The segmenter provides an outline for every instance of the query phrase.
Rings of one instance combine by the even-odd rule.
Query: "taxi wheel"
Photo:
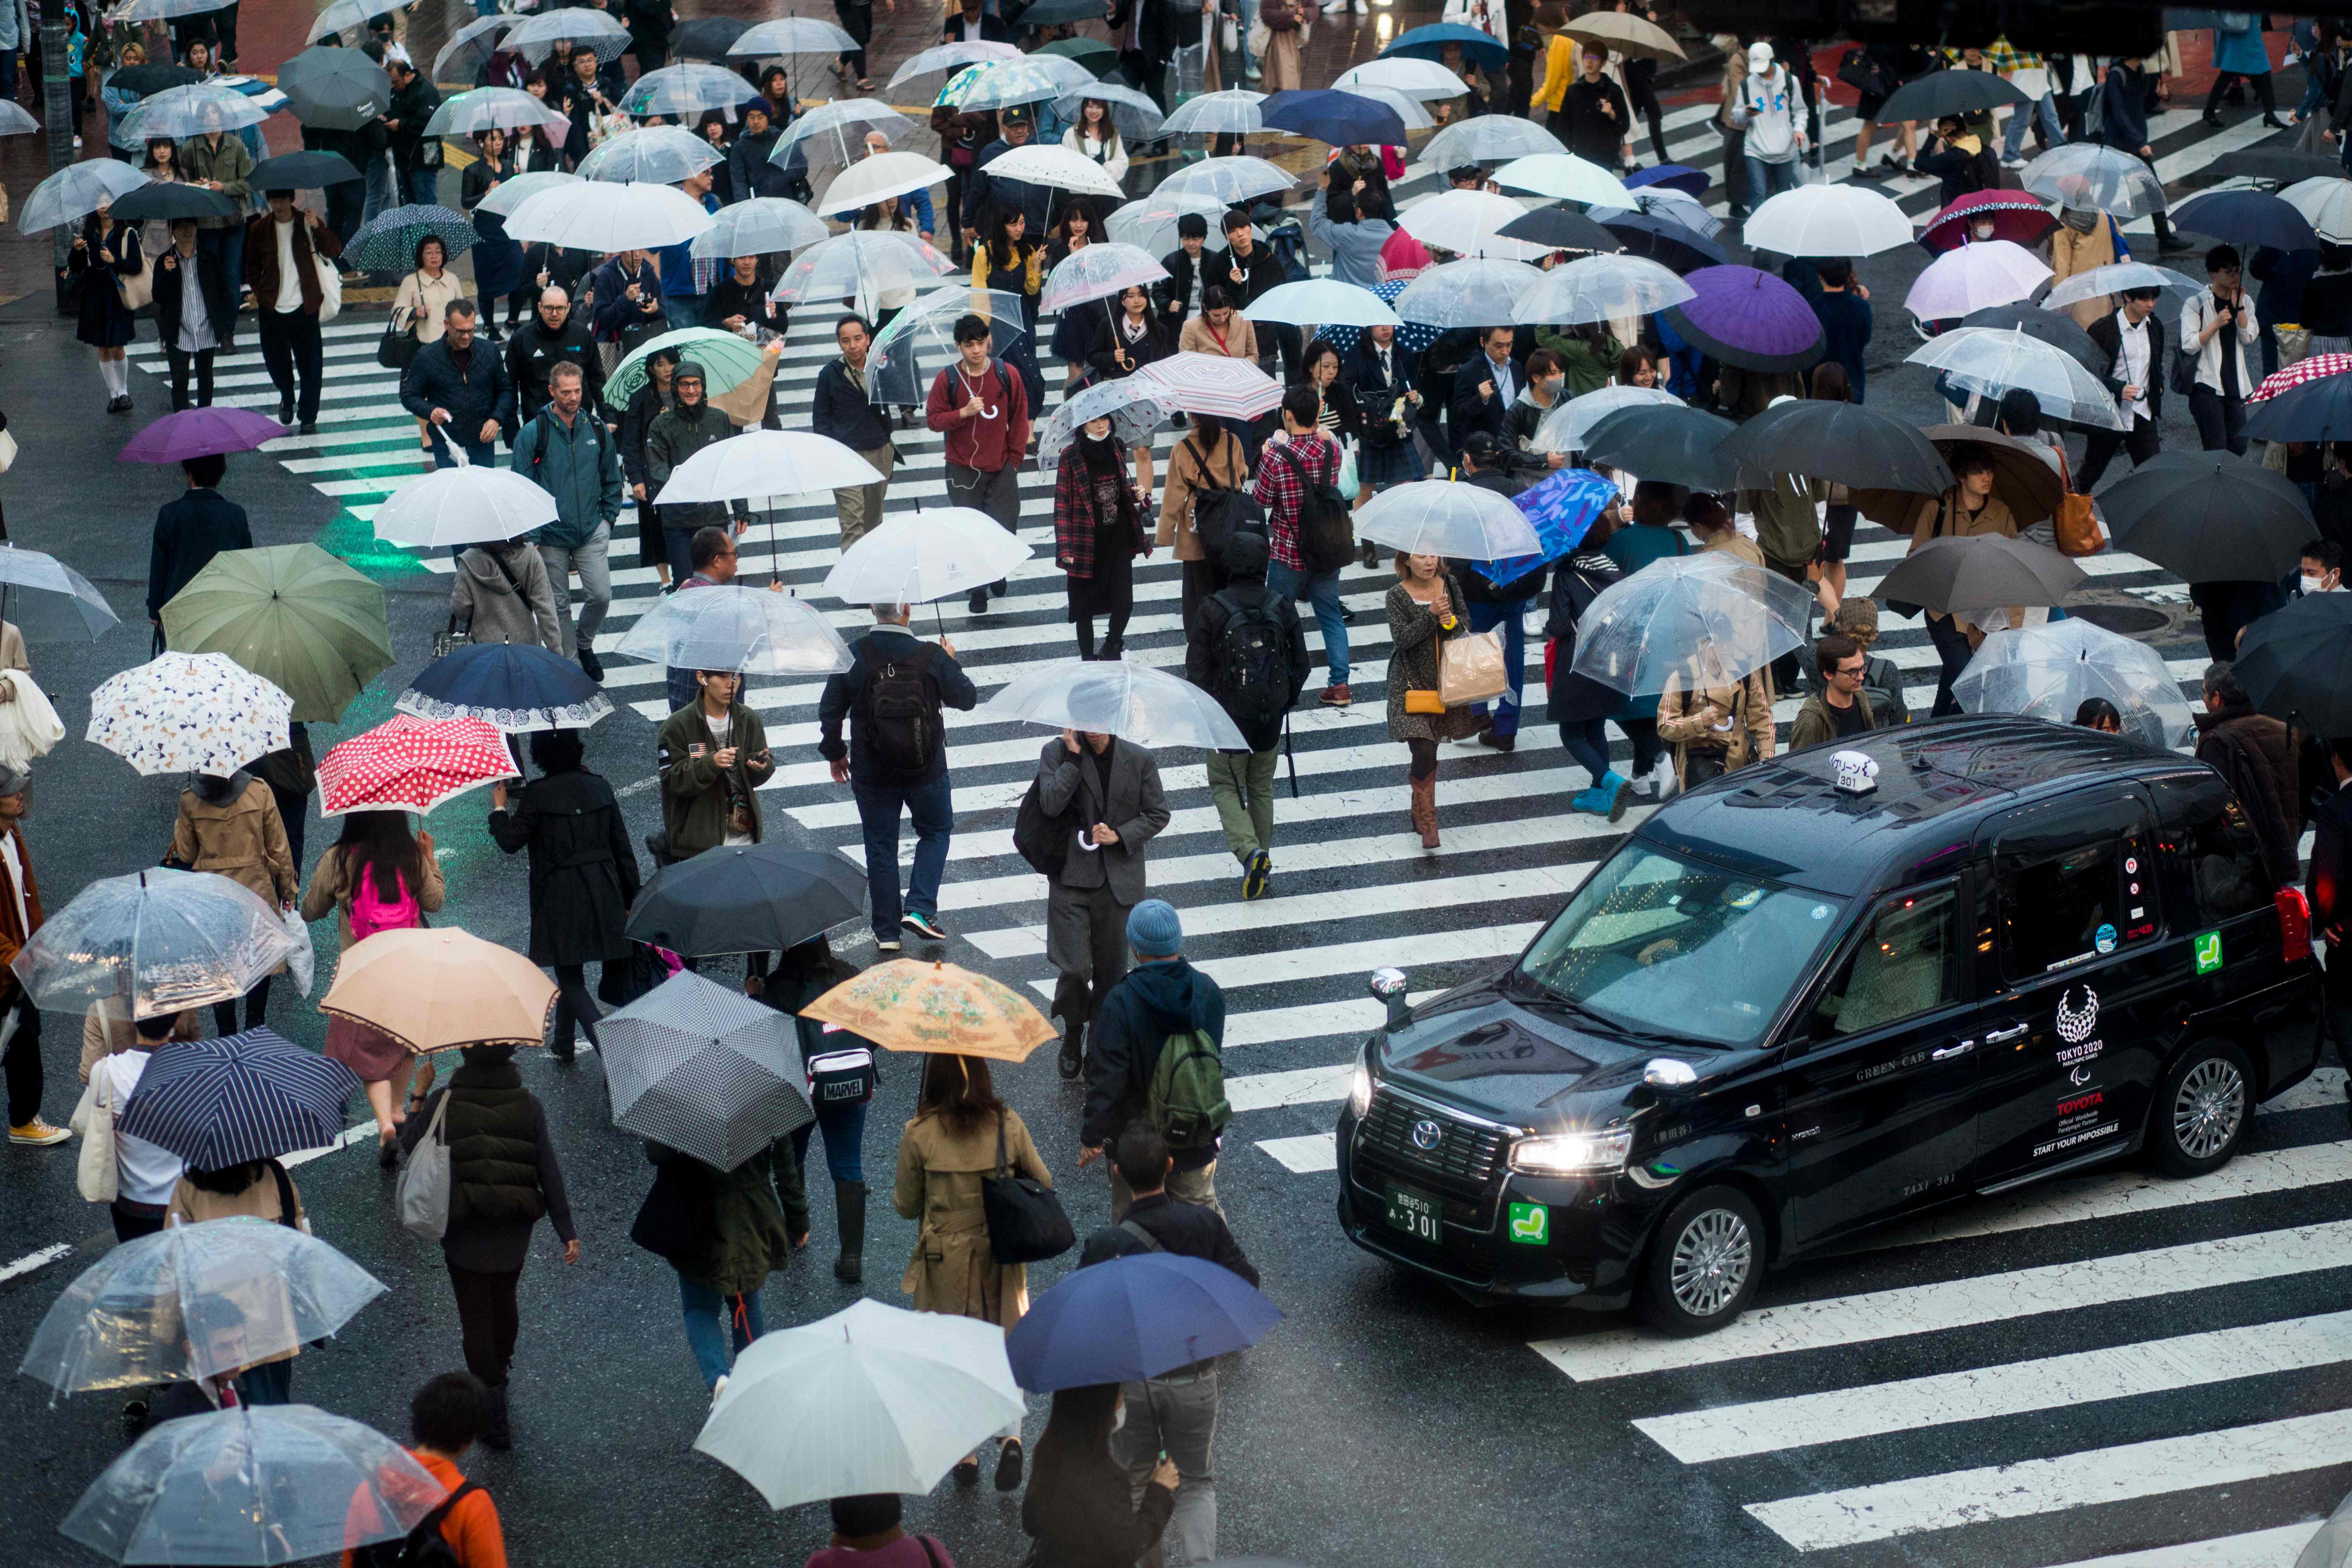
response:
[[[2200,1175],[2220,1168],[2234,1155],[2251,1128],[2254,1077],[2249,1058],[2242,1048],[2231,1040],[2216,1038],[2197,1042],[2185,1050],[2159,1081],[2151,1107],[2148,1142],[2158,1166],[2168,1174],[2184,1177]]]
[[[1756,1293],[1765,1268],[1765,1232],[1754,1203],[1735,1187],[1718,1184],[1690,1194],[1674,1205],[1656,1230],[1644,1267],[1640,1310],[1650,1323],[1671,1335],[1694,1336],[1712,1331],[1735,1321]]]

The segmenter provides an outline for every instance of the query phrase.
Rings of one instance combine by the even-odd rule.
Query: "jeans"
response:
[[[703,296],[692,294],[665,294],[663,298],[667,324],[670,331],[681,331],[700,326],[703,310]]]
[[[2229,397],[2200,384],[2190,389],[2189,408],[2200,435],[2200,448],[2210,451],[2225,447],[2235,455],[2244,456],[2248,443],[2243,432],[2246,407],[2242,397]]]
[[[1503,632],[1505,663],[1509,689],[1496,704],[1493,732],[1496,737],[1515,735],[1520,723],[1525,658],[1525,616],[1531,599],[1507,603],[1472,602],[1467,607],[1469,630],[1475,635],[1501,626]],[[1475,710],[1483,714],[1487,710],[1484,702],[1475,705]]]
[[[437,205],[438,189],[441,169],[436,166],[429,168],[413,168],[400,172],[399,183],[405,205]]]
[[[585,964],[557,964],[552,966],[559,986],[551,1042],[551,1052],[561,1060],[572,1059],[577,1032],[585,1032],[592,1047],[597,1045],[595,1024],[602,1015],[585,983]]]
[[[1604,720],[1561,721],[1559,726],[1563,749],[1571,760],[1582,766],[1591,773],[1592,785],[1598,786],[1611,768]]]
[[[448,1270],[458,1313],[463,1354],[467,1370],[491,1388],[506,1384],[520,1326],[516,1292],[520,1271],[480,1272],[449,1265]]]
[[[234,300],[244,287],[243,266],[246,248],[246,232],[239,220],[221,228],[199,228],[197,239],[199,255],[210,255],[217,258],[223,279]]]
[[[562,635],[563,655],[572,657],[579,648],[593,648],[596,633],[607,612],[612,597],[609,561],[612,524],[600,523],[584,543],[570,547],[543,543],[538,545],[553,593],[555,614]],[[570,616],[569,577],[576,570],[581,579],[583,600],[575,634]]]
[[[829,1175],[837,1182],[863,1182],[862,1139],[869,1101],[820,1109],[814,1122],[804,1124],[793,1132],[796,1159],[804,1162],[806,1150],[814,1131],[823,1131]]]
[[[918,840],[905,899],[906,909],[935,918],[953,823],[950,783],[943,770],[939,778],[924,784],[903,787],[854,783],[853,791],[863,830],[874,928],[878,940],[896,941],[900,921],[900,897],[897,870],[900,809],[911,817]]]
[[[1274,828],[1274,789],[1280,748],[1271,747],[1263,752],[1212,751],[1208,755],[1206,769],[1209,789],[1228,847],[1245,868],[1255,853],[1272,849]]]
[[[372,220],[383,210],[400,204],[394,194],[394,178],[389,154],[382,153],[363,168],[363,184],[362,223]]]
[[[702,526],[698,523],[677,524],[665,521],[661,529],[664,550],[672,572],[674,584],[683,585],[693,573],[690,552],[692,536]]]
[[[1751,206],[1759,204],[1770,195],[1795,189],[1800,183],[1800,162],[1793,157],[1784,162],[1771,163],[1753,154],[1743,154],[1748,178],[1748,196]]]
[[[1109,1436],[1112,1457],[1129,1477],[1132,1500],[1139,1505],[1161,1453],[1176,1463],[1180,1477],[1169,1525],[1160,1544],[1168,1568],[1192,1568],[1216,1558],[1216,1496],[1210,1458],[1219,1407],[1219,1380],[1213,1359],[1196,1373],[1180,1373],[1169,1377],[1124,1384],[1125,1420]]]
[[[2050,147],[2063,145],[2065,139],[2060,128],[2053,95],[2045,92],[2032,106],[2019,106],[2012,110],[2005,135],[2003,157],[2012,159],[2021,156],[2029,120],[2038,116],[2043,139]]]
[[[172,409],[176,413],[193,406],[208,406],[214,402],[214,368],[215,351],[208,350],[191,353],[166,345],[165,353],[170,371]],[[196,394],[192,403],[189,395],[189,382],[193,368]]]
[[[739,1354],[765,1331],[761,1298],[756,1292],[723,1298],[716,1290],[679,1275],[682,1312],[687,1337],[707,1387],[712,1388],[729,1371],[728,1343],[731,1328],[734,1351]]]
[[[318,317],[302,310],[284,312],[265,309],[257,312],[259,342],[268,373],[283,403],[295,403],[299,422],[313,423],[318,416],[323,370],[322,342]]]
[[[1270,562],[1265,584],[1270,591],[1286,597],[1306,597],[1309,601],[1323,637],[1328,686],[1346,686],[1349,674],[1349,642],[1345,621],[1342,617],[1338,573],[1311,576],[1298,568]]]

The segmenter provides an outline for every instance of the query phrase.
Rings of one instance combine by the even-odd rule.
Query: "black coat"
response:
[[[175,249],[165,253],[175,264],[167,268],[160,260],[153,266],[153,301],[160,342],[168,349],[175,344],[181,329],[184,284],[193,272],[202,295],[207,319],[222,353],[233,350],[236,309],[241,302],[242,289],[233,294],[222,271],[218,252],[200,250],[194,258],[178,258]]]
[[[517,430],[515,393],[498,347],[478,337],[473,345],[465,374],[461,375],[446,337],[421,348],[401,378],[401,403],[417,418],[425,420],[436,406],[449,414],[447,437],[466,445],[476,443],[482,422],[496,419],[509,442]]]
[[[125,347],[136,339],[136,316],[123,302],[121,284],[140,270],[141,250],[137,224],[117,224],[110,236],[101,235],[101,222],[94,214],[85,222],[80,234],[83,247],[71,250],[68,256],[69,289],[77,296],[77,340],[99,347]],[[102,248],[114,258],[111,267],[99,259]]]
[[[1610,716],[1624,705],[1623,695],[1588,676],[1573,671],[1572,666],[1579,620],[1601,591],[1622,578],[1622,571],[1596,548],[1585,547],[1571,552],[1554,570],[1545,636],[1558,643],[1552,658],[1548,690],[1548,714],[1558,722],[1580,722]]]
[[[155,523],[151,553],[147,610],[150,619],[159,618],[163,607],[221,551],[253,549],[253,542],[245,509],[222,498],[215,489],[192,489],[160,509]]]
[[[1095,302],[1079,312],[1089,327],[1089,348],[1086,357],[1091,382],[1123,379],[1143,366],[1171,355],[1174,340],[1146,313],[1146,333],[1139,342],[1128,341],[1116,321]],[[1123,349],[1129,363],[1123,367],[1116,357]]]
[[[1227,1226],[1213,1208],[1173,1200],[1161,1192],[1134,1198],[1124,1219],[1150,1234],[1161,1251],[1217,1263],[1255,1287],[1261,1277],[1239,1247]],[[1099,1229],[1087,1240],[1079,1266],[1088,1266],[1115,1258],[1145,1254],[1153,1249],[1120,1224]]]
[[[772,123],[767,130],[755,135],[748,132],[739,135],[727,158],[730,183],[737,200],[756,196],[786,197],[793,181],[785,166],[770,160],[782,135],[782,127]]]
[[[1194,259],[1181,245],[1160,259],[1170,277],[1151,286],[1156,316],[1171,342],[1191,314],[1190,304],[1195,265]],[[1214,268],[1223,253],[1204,247],[1198,265],[1204,271],[1203,289],[1215,280]]]
[[[548,377],[554,364],[567,361],[582,367],[584,407],[593,410],[601,407],[604,376],[601,356],[594,344],[585,311],[574,306],[561,327],[551,332],[535,311],[511,333],[505,349],[506,372],[514,394],[519,423],[534,417],[549,404]]]
[[[576,771],[539,777],[524,786],[511,810],[494,810],[488,820],[491,836],[507,854],[529,848],[530,929],[529,955],[533,963],[549,966],[622,960],[630,954],[624,930],[627,911],[639,889],[638,869],[630,837],[610,785],[596,773]]]
[[[1385,447],[1401,445],[1408,437],[1415,417],[1409,405],[1402,427],[1387,417],[1397,398],[1411,387],[1414,356],[1392,341],[1388,375],[1383,374],[1377,349],[1369,331],[1360,333],[1358,342],[1343,359],[1341,378],[1352,388],[1363,420],[1364,439],[1368,445]]]
[[[967,181],[961,222],[965,227],[981,231],[986,237],[992,207],[1001,205],[1019,208],[1026,216],[1026,233],[1032,237],[1043,237],[1049,226],[1049,212],[1053,187],[1013,179],[992,179],[985,172],[987,164],[1013,148],[1001,135],[981,150]]]
[[[810,427],[814,433],[836,439],[858,452],[869,451],[891,443],[890,426],[867,396],[862,395],[851,382],[845,362],[838,358],[828,361],[818,373],[814,393]],[[868,360],[869,376],[873,367]]]
[[[619,423],[618,444],[625,482],[632,486],[646,483],[645,442],[654,418],[668,406],[650,375],[630,399]]]
[[[439,92],[425,74],[418,72],[404,88],[395,88],[383,118],[400,122],[389,132],[388,142],[396,168],[404,173],[415,168],[440,166],[440,138],[426,138],[424,129],[441,102]]]
[[[2161,310],[2149,315],[2146,323],[2149,345],[2149,365],[2144,395],[2153,420],[2160,421],[2167,382],[2166,357],[2168,344]],[[2126,384],[2120,373],[2120,310],[2095,321],[2084,331],[2107,358],[2105,380],[2111,391],[2119,395]]]
[[[1272,594],[1260,579],[1235,581],[1205,599],[1192,617],[1187,633],[1185,679],[1213,695],[1217,689],[1217,665],[1226,626],[1235,616],[1263,605],[1284,628],[1289,644],[1291,688],[1283,705],[1286,713],[1297,704],[1312,666],[1297,603],[1286,595]],[[1244,738],[1260,749],[1270,747],[1281,737],[1279,729],[1273,735],[1262,737],[1244,734]]]
[[[1160,1540],[1173,1509],[1174,1490],[1160,1484],[1146,1486],[1140,1505],[1132,1503],[1129,1477],[1112,1459],[1107,1448],[1092,1449],[1056,1442],[1050,1432],[1039,1441],[1037,1458],[1021,1508],[1022,1527],[1037,1543],[1029,1562],[1036,1568],[1133,1568]]]
[[[1284,265],[1269,244],[1255,243],[1247,258],[1238,258],[1229,249],[1211,258],[1214,264],[1210,267],[1206,284],[1223,287],[1234,293],[1236,308],[1245,307],[1288,279]],[[1241,283],[1236,285],[1231,274],[1237,268],[1244,274]],[[1271,342],[1268,334],[1260,333],[1262,350]]]
[[[2306,892],[2311,911],[2314,934],[2326,938],[2333,956],[2339,932],[2352,915],[2352,793],[2335,787],[2318,809],[2315,818],[2315,836],[2306,878]],[[2338,976],[2336,963],[2330,963],[2329,973],[2336,990],[2352,973]],[[2352,973],[2352,961],[2342,966]]]

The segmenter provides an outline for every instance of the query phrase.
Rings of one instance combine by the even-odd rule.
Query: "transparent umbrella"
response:
[[[1540,244],[1499,237],[1497,231],[1526,216],[1527,209],[1513,198],[1475,189],[1446,191],[1412,205],[1399,215],[1397,226],[1420,241],[1467,256],[1482,256],[1529,262],[1545,255],[1548,248]]]
[[[836,24],[808,17],[788,16],[756,24],[739,36],[728,51],[730,58],[742,59],[853,51],[859,47],[855,39]]]
[[[1448,480],[1418,480],[1391,487],[1354,514],[1358,538],[1399,551],[1466,561],[1491,561],[1532,553],[1541,547],[1532,523],[1512,500],[1485,487]]]
[[[864,137],[871,131],[881,131],[896,142],[916,132],[915,123],[886,102],[873,99],[848,99],[821,105],[802,115],[782,131],[770,161],[782,163],[787,148],[806,141],[825,150],[835,165],[847,166],[865,157]]]
[[[1447,126],[1424,144],[1417,165],[1422,169],[1438,173],[1468,163],[1497,163],[1539,154],[1566,154],[1568,150],[1559,138],[1525,119],[1505,115],[1481,115]]]
[[[499,14],[473,20],[452,35],[432,61],[431,79],[436,81],[476,80],[490,58],[501,48],[499,35],[519,19],[515,15]]]
[[[41,181],[26,197],[16,219],[21,233],[31,234],[79,221],[130,191],[150,183],[150,177],[129,164],[111,158],[90,158],[70,163]]]
[[[1494,258],[1466,258],[1427,268],[1411,281],[1391,303],[1403,321],[1443,328],[1502,325],[1514,323],[1518,302],[1542,280],[1544,274],[1528,263]]]
[[[485,87],[452,95],[435,110],[425,128],[427,136],[475,135],[490,128],[511,129],[536,126],[568,133],[569,120],[538,97],[517,89]]]
[[[1339,89],[1385,105],[1396,112],[1408,132],[1433,128],[1436,122],[1421,100],[1395,88],[1360,84]]]
[[[1164,134],[1247,134],[1264,129],[1259,106],[1268,95],[1246,89],[1229,89],[1197,96],[1186,101],[1169,115],[1160,129]]]
[[[1590,431],[1601,421],[1626,408],[1646,405],[1682,406],[1682,400],[1662,388],[1612,384],[1558,405],[1540,421],[1529,443],[1536,452],[1583,452]]]
[[[2153,169],[2127,152],[2086,142],[2072,142],[2036,157],[2022,172],[2020,184],[2028,192],[2063,207],[2095,210],[2126,220],[2148,215],[2168,205],[2162,184]]]
[[[955,323],[966,313],[979,315],[992,329],[991,353],[1001,357],[1024,332],[1022,299],[1010,291],[950,285],[919,296],[878,332],[868,354],[868,392],[874,402],[908,405],[923,402],[926,363],[935,369],[957,354],[952,334]]]
[[[106,1468],[58,1528],[63,1535],[118,1563],[190,1564],[273,1564],[334,1556],[353,1546],[402,1540],[448,1494],[440,1483],[394,1441],[359,1423],[304,1405],[238,1407],[159,1424]]]
[[[291,947],[275,909],[243,885],[219,874],[157,868],[92,881],[62,909],[52,912],[10,965],[37,1005],[51,1011],[79,1013],[97,1004],[128,1000],[132,1016],[153,1016],[238,997],[281,963]]]
[[[93,640],[119,621],[98,589],[84,576],[50,554],[0,543],[0,617],[13,622],[28,641]]]
[[[315,44],[331,36],[363,28],[373,16],[399,9],[404,0],[334,0],[320,10],[310,25],[305,37],[309,43]]]
[[[961,107],[969,113],[1055,99],[1071,90],[1092,84],[1097,79],[1088,68],[1067,58],[1040,54],[985,67],[961,97]]]
[[[914,234],[887,230],[854,230],[814,244],[800,253],[772,291],[772,297],[782,303],[874,298],[896,289],[926,287],[956,269],[947,257]]]
[[[1246,749],[1247,742],[1234,721],[1210,693],[1157,668],[1124,660],[1091,661],[1073,658],[1052,663],[1011,681],[980,710],[992,719],[1024,721],[1053,729],[1110,734],[1147,748],[1178,745],[1223,750]]]
[[[2138,289],[2176,289],[2186,295],[2199,291],[2204,285],[2179,271],[2137,261],[2125,261],[2095,268],[2057,282],[2040,303],[2044,310],[2057,310],[2074,303]]]
[[[754,197],[725,206],[715,216],[714,228],[693,240],[690,253],[697,258],[730,258],[742,256],[796,251],[829,237],[829,226],[801,203],[782,197]]]
[[[78,1278],[57,1300],[36,1329],[18,1370],[66,1394],[216,1376],[333,1334],[386,1288],[328,1243],[293,1226],[240,1215],[173,1227],[115,1247]]]
[[[1624,255],[1591,255],[1552,268],[1520,299],[1513,321],[1524,323],[1563,324],[1602,321],[1616,318],[1644,316],[1696,297],[1696,290],[1670,269],[1646,258]]]
[[[1079,121],[1084,102],[1089,99],[1104,102],[1109,110],[1115,125],[1122,138],[1129,141],[1151,140],[1163,132],[1165,113],[1145,92],[1116,82],[1097,80],[1069,91],[1055,100],[1055,111],[1073,125]]]
[[[1155,384],[1125,377],[1092,384],[1066,400],[1038,426],[1037,464],[1042,472],[1055,472],[1062,456],[1083,426],[1097,418],[1110,417],[1115,438],[1129,446],[1154,434],[1180,409],[1176,400]]]
[[[2191,727],[2190,710],[2162,654],[2155,647],[2108,630],[2079,616],[2032,626],[1992,632],[1953,683],[1954,696],[1971,712],[2014,713],[2071,724],[2083,701],[2095,697],[2112,702],[2121,715],[2126,734],[2161,749],[2179,744]]]
[[[2352,237],[2352,180],[2326,176],[2304,180],[2282,190],[2278,195],[2304,216],[2322,240],[2338,245]]]
[[[235,0],[123,0],[105,12],[105,21],[110,25],[130,24],[178,18],[224,9]]]
[[[1944,372],[1951,386],[1995,399],[2012,388],[2029,391],[2038,399],[2043,416],[2110,429],[2126,427],[2113,394],[2094,373],[2071,354],[2019,329],[1961,328],[1937,336],[1908,356],[1908,361]]]
[[[639,182],[655,185],[672,185],[720,162],[724,154],[702,137],[680,126],[665,125],[639,128],[607,139],[581,160],[576,171],[583,179],[618,183]]]
[[[1111,240],[1136,246],[1150,255],[1163,256],[1179,246],[1178,227],[1181,218],[1188,214],[1202,216],[1217,237],[1228,203],[1211,193],[1169,193],[1163,187],[1113,210],[1105,220],[1105,233]],[[1264,236],[1254,229],[1253,237],[1262,244]]]
[[[805,601],[781,593],[728,584],[672,595],[637,620],[614,648],[619,655],[681,668],[733,669],[760,674],[828,674],[848,670],[851,661],[846,644],[822,614]]]
[[[942,44],[915,53],[898,68],[885,88],[889,91],[920,77],[950,74],[977,63],[1019,58],[1021,52],[1015,45],[990,41],[974,40]]]
[[[559,41],[592,50],[600,61],[613,61],[629,47],[630,36],[625,26],[607,12],[582,7],[543,12],[522,18],[506,34],[502,47],[537,64],[546,59]],[[383,9],[394,9],[394,4],[383,4]]]
[[[1727,553],[1708,552],[1657,560],[1604,590],[1580,618],[1573,669],[1630,696],[1660,692],[1670,672],[1689,679],[1695,657],[1708,684],[1727,685],[1803,644],[1813,599],[1801,585]]]
[[[620,108],[631,116],[696,116],[709,110],[727,110],[753,101],[760,97],[759,89],[737,72],[721,66],[701,62],[686,62],[656,68],[640,75],[621,99]]]
[[[1112,301],[1130,287],[1145,287],[1169,279],[1169,272],[1154,256],[1139,247],[1114,241],[1107,241],[1079,248],[1052,268],[1044,284],[1039,308],[1045,311],[1063,311],[1075,305],[1095,300]]]
[[[1255,197],[1290,190],[1297,183],[1294,177],[1265,159],[1244,155],[1208,158],[1178,171],[1162,181],[1152,195],[1156,197],[1200,195],[1213,197],[1228,206],[1243,204]]]
[[[1595,206],[1632,208],[1638,198],[1616,175],[1596,164],[1554,147],[1516,156],[1493,172],[1493,180],[1504,188]],[[1478,122],[1465,121],[1462,130]],[[1438,133],[1441,139],[1455,127]],[[1430,155],[1425,149],[1423,160],[1427,163]],[[1433,138],[1430,145],[1435,147],[1438,138]]]
[[[552,170],[535,170],[516,175],[500,182],[496,189],[485,195],[477,205],[477,210],[489,212],[503,217],[511,215],[524,201],[546,190],[583,183],[576,174]]]
[[[824,581],[824,591],[847,604],[857,605],[925,604],[967,593],[972,588],[1005,579],[1033,552],[985,513],[970,507],[948,507],[890,514],[887,521],[853,543]]]

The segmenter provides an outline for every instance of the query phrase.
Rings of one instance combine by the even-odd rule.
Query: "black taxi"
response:
[[[1391,1016],[1364,1047],[1338,1122],[1339,1213],[1348,1236],[1364,1248],[1469,1293],[1640,1306],[1667,1331],[1704,1333],[1738,1317],[1769,1266],[1839,1242],[1858,1229],[1968,1194],[1993,1193],[2146,1151],[2166,1173],[2190,1177],[2223,1165],[2245,1139],[2254,1105],[2305,1078],[2318,1056],[2315,966],[2300,892],[2271,886],[2252,826],[2218,773],[2188,758],[2084,729],[1988,715],[1867,734],[1748,767],[1669,802],[1620,844],[1512,965],[1411,1007],[1398,971],[1372,976]]]

